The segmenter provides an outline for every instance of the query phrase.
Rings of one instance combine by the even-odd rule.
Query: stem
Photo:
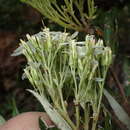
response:
[[[74,72],[72,68],[71,67],[71,71],[73,78],[75,86],[75,97],[76,101],[75,102],[76,112],[75,117],[76,115],[76,130],[79,130],[80,122],[80,114],[79,107],[78,94],[78,88],[76,80],[75,71],[74,69]]]
[[[88,130],[89,128],[89,107],[88,105],[87,109],[84,110],[84,121],[85,119],[84,126],[84,130]],[[86,109],[86,106],[85,107]]]
[[[93,120],[92,129],[92,130],[96,130],[97,120]]]
[[[79,104],[76,104],[76,124],[77,130],[79,130],[80,122],[80,117]]]
[[[62,111],[60,106],[59,105],[58,110],[59,112],[67,122],[70,126],[71,126],[72,130],[77,130],[75,125],[71,120],[68,114],[67,114],[63,111]]]
[[[101,103],[103,94],[104,82],[103,83],[99,83],[100,90],[99,93],[99,100],[96,114],[96,117],[93,119],[92,130],[95,130],[96,128],[97,123],[99,114],[100,112]],[[103,77],[105,79],[107,72],[108,67],[107,69],[105,66]]]
[[[61,88],[59,90],[60,95],[59,93],[60,97],[60,101],[61,100],[62,107],[65,113],[67,114],[67,111],[64,103],[63,96]]]

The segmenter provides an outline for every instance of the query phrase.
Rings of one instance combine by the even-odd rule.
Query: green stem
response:
[[[84,130],[89,130],[89,108],[91,107],[87,106],[84,107],[86,108],[87,107],[87,109],[84,110],[84,121],[85,119],[84,126]]]
[[[92,130],[95,130],[96,128],[97,123],[99,114],[100,112],[101,103],[103,94],[104,82],[103,83],[99,83],[100,89],[99,95],[100,95],[99,99],[98,106],[96,114],[96,118],[93,119]],[[107,68],[105,68],[103,76],[104,79],[104,81],[107,73]]]
[[[106,82],[104,82],[99,86],[101,87],[100,92],[99,102],[98,107],[98,113],[99,115],[101,103],[103,94],[104,83]],[[109,68],[105,68],[103,77],[105,81],[105,78],[107,74],[107,69]]]
[[[92,126],[92,130],[96,130],[97,120],[94,120]]]
[[[67,122],[70,126],[71,126],[72,130],[77,130],[75,125],[71,120],[68,114],[67,114],[63,111],[62,111],[60,106],[59,105],[58,110],[59,112],[62,116]]]
[[[80,122],[80,117],[79,104],[76,104],[76,126],[77,130],[79,130]]]
[[[66,114],[67,114],[67,112],[64,102],[63,96],[61,88],[60,87],[59,92],[60,98],[62,106],[63,109]]]

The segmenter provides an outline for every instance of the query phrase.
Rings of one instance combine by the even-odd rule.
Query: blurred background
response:
[[[19,45],[19,39],[25,39],[27,33],[32,34],[38,33],[44,26],[48,27],[52,30],[61,30],[63,29],[56,24],[40,15],[36,10],[18,0],[0,0],[0,114],[4,116],[7,120],[19,111],[21,112],[37,110],[40,111],[42,110],[41,106],[37,103],[36,99],[29,93],[25,90],[28,88],[31,88],[31,86],[27,80],[22,80],[22,76],[23,70],[26,65],[26,59],[22,56],[15,57],[11,56],[13,52]],[[125,94],[129,100],[130,94],[130,1],[128,0],[95,0],[95,4],[99,10],[99,14],[101,14],[99,20],[95,21],[96,24],[99,25],[99,30],[97,30],[99,37],[103,37],[99,35],[102,34],[102,22],[101,22],[103,18],[105,13],[108,13],[112,10],[116,10],[116,15],[113,15],[116,20],[115,23],[118,22],[118,32],[115,38],[115,40],[118,36],[118,47],[119,45],[118,56],[115,66],[115,72],[124,88]],[[114,81],[110,78],[108,81],[109,86],[111,90],[115,90],[115,95],[119,98],[117,89]],[[112,19],[108,19],[111,21]]]

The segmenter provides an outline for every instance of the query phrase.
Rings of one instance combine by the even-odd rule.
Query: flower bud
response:
[[[104,49],[104,53],[102,55],[102,65],[107,66],[109,66],[111,64],[112,60],[112,52],[110,48],[109,47],[105,47]]]

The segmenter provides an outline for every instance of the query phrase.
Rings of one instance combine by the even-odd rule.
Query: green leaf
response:
[[[19,114],[18,107],[17,109],[16,103],[14,97],[12,100],[12,115],[13,117]]]
[[[0,125],[2,125],[6,122],[4,118],[0,115]]]
[[[123,108],[122,107],[111,95],[108,91],[104,89],[104,95],[105,95],[107,99],[110,104],[110,105],[115,113],[115,114],[121,122],[125,125],[126,125],[126,127],[130,130],[130,118]]]
[[[42,120],[39,118],[39,125],[41,130],[45,130],[46,128],[46,127]]]

